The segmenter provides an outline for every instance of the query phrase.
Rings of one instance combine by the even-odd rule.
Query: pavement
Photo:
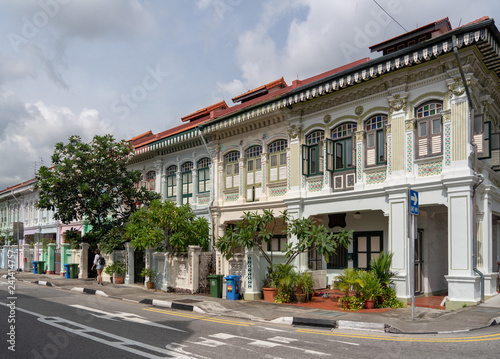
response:
[[[405,334],[439,334],[470,331],[500,324],[500,295],[495,296],[476,306],[468,306],[455,311],[449,311],[427,308],[415,307],[414,320],[411,319],[411,307],[371,313],[366,312],[352,312],[328,310],[284,304],[277,304],[259,300],[255,301],[231,300],[216,298],[201,294],[197,295],[170,293],[157,290],[149,290],[143,286],[136,284],[131,285],[106,283],[102,286],[98,286],[95,279],[69,279],[56,275],[40,275],[27,272],[15,272],[16,281],[41,285],[88,295],[94,295],[168,308],[198,312],[210,315],[244,319],[260,322],[268,322],[300,326],[306,326],[335,329],[346,329]],[[0,279],[7,282],[7,269],[0,269]]]

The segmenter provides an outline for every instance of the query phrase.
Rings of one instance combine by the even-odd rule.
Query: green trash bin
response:
[[[78,266],[80,266],[76,263],[72,263],[74,264],[69,264],[70,272],[70,278],[78,278],[79,270]]]
[[[43,261],[37,261],[37,273],[40,274],[44,274],[45,268],[45,262]]]
[[[208,276],[208,278],[210,282],[210,291],[211,297],[218,298],[222,298],[222,293],[223,275],[215,274],[213,274]]]

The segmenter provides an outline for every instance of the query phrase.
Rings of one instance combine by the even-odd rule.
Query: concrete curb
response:
[[[205,314],[206,312],[196,306],[179,303],[174,302],[170,301],[166,301],[153,299],[143,299],[138,303],[162,307],[196,312],[198,313]]]
[[[51,282],[43,281],[34,281],[33,283],[40,285],[48,286],[53,287],[53,286]]]
[[[78,287],[75,287],[70,290],[73,291],[74,291],[87,294],[96,295],[104,297],[109,297],[107,294],[102,291],[98,290],[91,289]]]

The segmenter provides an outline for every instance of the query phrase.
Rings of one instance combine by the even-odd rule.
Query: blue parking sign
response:
[[[411,214],[418,215],[419,213],[419,199],[418,192],[414,190],[410,190],[409,195],[409,204],[410,202],[409,209],[409,213]]]

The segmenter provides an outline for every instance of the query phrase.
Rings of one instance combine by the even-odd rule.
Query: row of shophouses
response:
[[[414,278],[416,295],[448,294],[447,308],[457,308],[497,294],[500,253],[500,126],[500,34],[493,20],[486,17],[452,30],[447,17],[371,47],[372,52],[381,52],[381,57],[363,59],[304,80],[294,80],[290,85],[282,78],[232,98],[232,107],[223,101],[182,117],[182,125],[156,134],[148,132],[131,139],[136,152],[129,167],[144,174],[140,184],[176,203],[190,203],[196,214],[210,220],[214,242],[246,212],[271,209],[276,213],[286,210],[294,217],[312,217],[335,233],[342,229],[353,231],[353,240],[348,249],[341,249],[327,262],[319,253],[309,252],[298,257],[295,264],[299,270],[310,270],[328,286],[345,267],[369,269],[370,260],[384,250],[394,254],[392,268],[396,273],[395,286],[398,297],[411,298],[410,284]],[[34,181],[29,181],[0,192],[0,230],[10,229],[15,221],[24,221],[24,243],[33,241],[35,235],[52,238],[60,244],[64,232],[71,227],[55,223],[50,212],[35,209],[37,194],[33,189]],[[244,264],[239,267],[245,299],[257,299],[260,294],[266,263],[256,252],[247,250],[238,253]],[[277,232],[268,249],[278,261],[283,258],[282,250],[287,239]],[[236,269],[221,256],[217,254],[216,272],[231,275]],[[411,220],[409,190],[418,191],[419,213]]]

